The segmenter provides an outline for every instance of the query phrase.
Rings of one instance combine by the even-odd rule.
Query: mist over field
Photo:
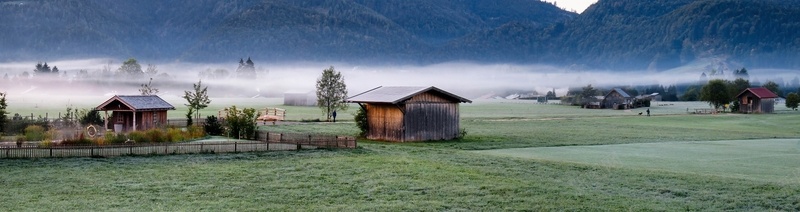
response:
[[[485,64],[466,62],[452,62],[421,66],[411,65],[383,66],[367,66],[339,63],[299,62],[270,64],[254,61],[257,75],[255,79],[236,78],[237,61],[233,58],[231,63],[172,63],[154,64],[159,72],[153,76],[153,86],[160,90],[159,95],[178,97],[200,80],[209,87],[209,94],[214,97],[282,97],[285,92],[298,93],[314,92],[316,80],[324,69],[332,66],[344,76],[350,96],[378,86],[436,86],[469,98],[483,98],[515,92],[538,92],[542,94],[555,89],[558,96],[565,94],[568,88],[590,85],[598,87],[692,84],[698,82],[701,73],[707,72],[701,68],[688,66],[660,72],[637,71],[625,72],[609,70],[578,70],[541,65]],[[148,76],[136,78],[113,77],[121,64],[118,60],[103,58],[92,59],[51,61],[47,64],[59,67],[59,74],[40,74],[26,78],[23,73],[32,74],[36,61],[0,63],[0,76],[7,76],[0,85],[0,90],[10,93],[8,98],[44,96],[102,96],[139,94],[138,89],[149,80]],[[797,71],[776,69],[749,70],[751,81],[763,81],[779,79],[787,82],[798,75]],[[211,76],[213,70],[226,70],[227,76]],[[139,61],[143,69],[147,69],[148,61]],[[109,70],[106,76],[102,76],[103,69]]]

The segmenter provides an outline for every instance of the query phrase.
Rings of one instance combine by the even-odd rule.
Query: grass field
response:
[[[709,141],[648,143],[586,146],[551,147],[505,149],[476,151],[484,154],[583,164],[630,169],[657,170],[744,179],[758,181],[772,182],[782,184],[800,184],[800,139],[768,139],[761,140]]]
[[[0,208],[7,211],[34,210],[82,211],[115,210],[137,211],[152,210],[204,210],[383,211],[494,211],[502,210],[659,211],[711,210],[758,211],[800,211],[800,184],[792,181],[797,155],[788,154],[788,158],[767,157],[762,160],[735,160],[736,154],[770,155],[778,151],[795,151],[800,132],[797,125],[800,114],[779,108],[778,114],[752,115],[686,115],[686,108],[707,107],[704,103],[676,103],[670,106],[652,106],[653,117],[638,116],[638,111],[588,110],[556,105],[542,105],[510,101],[478,101],[462,105],[462,127],[469,132],[465,140],[400,144],[360,140],[357,150],[322,150],[210,155],[183,155],[138,157],[0,160]],[[296,132],[318,132],[328,134],[356,134],[356,128],[351,122],[264,126],[271,131]],[[316,107],[288,109],[289,116],[296,113],[298,118],[322,115]],[[568,151],[572,148],[587,148],[572,161],[555,150]],[[252,107],[264,104],[259,101],[239,101],[231,99],[215,101]],[[529,157],[529,149],[552,154],[559,159]],[[473,149],[504,152],[522,151],[517,156],[495,155]],[[665,154],[676,159],[647,157],[656,153]],[[752,171],[767,170],[768,176],[759,178]],[[715,166],[746,164],[753,166],[721,168]],[[597,154],[592,157],[591,152],[615,152],[616,156]],[[778,141],[770,145],[745,145],[751,142],[760,143]],[[780,174],[789,174],[787,180],[778,179]],[[578,161],[581,157],[590,162]]]

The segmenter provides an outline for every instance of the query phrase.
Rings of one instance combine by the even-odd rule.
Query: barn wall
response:
[[[762,99],[761,102],[761,112],[764,113],[773,113],[774,111],[774,99],[770,98],[771,99]]]
[[[403,142],[403,115],[400,109],[396,105],[386,104],[366,104],[367,117],[369,128],[366,138],[374,140],[399,141]]]
[[[142,112],[137,112],[136,114],[137,130],[146,130],[163,126],[166,122],[167,115],[166,111],[144,111]]]
[[[458,103],[421,102],[409,103],[405,105],[406,110],[404,123],[406,127],[405,132],[406,141],[448,140],[456,138],[459,132],[459,118]]]

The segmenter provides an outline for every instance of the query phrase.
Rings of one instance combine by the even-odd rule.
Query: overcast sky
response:
[[[545,0],[548,2],[556,2],[556,5],[561,8],[564,8],[569,11],[573,11],[573,10],[578,13],[582,13],[587,7],[596,2],[598,1],[596,0]]]

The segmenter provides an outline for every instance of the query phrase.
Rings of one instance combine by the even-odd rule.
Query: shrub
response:
[[[45,136],[45,130],[43,127],[36,125],[32,125],[25,128],[25,139],[28,141],[40,141],[44,140]]]
[[[357,127],[359,130],[359,136],[362,137],[366,136],[366,135],[368,131],[368,126],[367,115],[366,110],[362,107],[361,106],[355,115],[354,114],[354,119]]]
[[[160,129],[151,129],[144,132],[145,138],[147,140],[150,142],[157,143],[167,142],[168,140],[166,136],[164,134]]]
[[[217,117],[212,115],[213,116],[208,116],[205,123],[204,124],[204,129],[207,134],[212,135],[222,135],[222,126]]]
[[[457,140],[463,139],[467,136],[468,132],[465,128],[459,128],[459,132],[455,139],[459,139]]]
[[[225,109],[227,113],[225,124],[227,128],[227,134],[232,137],[236,138],[245,139],[255,139],[256,133],[256,119],[260,113],[257,113],[255,109],[251,108],[246,108],[239,110],[234,106]]]
[[[186,140],[185,136],[184,138],[184,133],[178,128],[168,128],[167,131],[167,136],[171,142],[178,142]]]
[[[35,120],[21,119],[19,120],[11,120],[6,123],[6,126],[4,130],[6,135],[24,135],[25,133],[25,128],[32,125],[37,125],[44,128],[44,131],[49,130],[49,123],[43,120]]]
[[[82,133],[78,133],[76,137],[75,135],[75,138],[65,139],[65,140],[61,142],[61,144],[66,145],[90,145],[94,144],[93,142],[85,137],[84,133],[80,132]]]
[[[126,141],[126,137],[122,134],[109,133],[105,133],[103,140],[104,138],[105,143],[112,144],[120,144],[125,142]]]
[[[204,127],[196,126],[189,126],[187,131],[189,135],[187,136],[189,140],[190,139],[195,139],[204,137],[205,135]]]
[[[81,124],[85,126],[88,125],[100,125],[104,124],[104,120],[103,119],[100,115],[99,111],[95,109],[83,109],[78,112],[78,119]]]
[[[133,131],[128,134],[128,139],[132,140],[138,143],[147,143],[148,141],[146,138],[145,133],[140,131]]]

